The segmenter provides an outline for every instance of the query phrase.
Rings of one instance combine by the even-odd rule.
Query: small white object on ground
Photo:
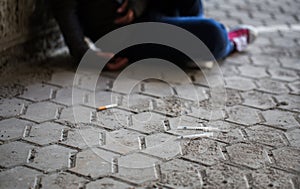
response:
[[[185,135],[177,137],[177,139],[193,139],[207,137],[212,137],[213,135],[213,133],[211,132],[209,133],[205,133],[197,134],[189,135]]]
[[[181,126],[177,127],[177,130],[197,130],[208,131],[223,132],[227,132],[229,131],[218,129],[219,128],[209,127],[202,127],[204,126],[198,127],[194,127],[184,126]]]
[[[99,111],[105,110],[116,107],[119,105],[117,104],[110,104],[112,105],[101,106],[98,108],[96,109]]]

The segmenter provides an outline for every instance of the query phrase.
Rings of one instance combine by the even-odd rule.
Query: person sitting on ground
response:
[[[228,32],[224,25],[213,19],[204,17],[202,2],[201,0],[87,0],[49,0],[54,16],[58,23],[62,32],[63,36],[72,56],[79,62],[86,52],[91,47],[89,39],[94,42],[106,34],[122,26],[134,23],[143,22],[159,22],[171,24],[187,30],[199,38],[208,48],[216,59],[223,59],[235,51],[243,51],[249,44],[253,42],[256,36],[255,30],[250,26],[238,26]],[[111,59],[111,60],[105,67],[109,70],[117,70],[124,67],[129,61],[126,55],[116,57],[112,59],[114,54],[97,51],[97,55],[101,57]]]

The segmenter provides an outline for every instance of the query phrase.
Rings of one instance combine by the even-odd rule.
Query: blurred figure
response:
[[[239,26],[228,32],[222,24],[212,19],[203,17],[203,8],[201,0],[49,0],[55,17],[59,25],[71,54],[78,62],[89,48],[95,51],[96,54],[101,57],[111,59],[106,68],[110,70],[117,70],[124,67],[128,63],[129,59],[136,60],[137,57],[144,58],[141,54],[146,52],[136,53],[126,52],[119,56],[114,58],[114,54],[107,52],[102,52],[92,44],[102,36],[119,27],[133,23],[142,22],[161,22],[175,25],[187,30],[197,36],[210,50],[216,59],[220,59],[224,58],[234,51],[243,51],[248,45],[254,41],[256,33],[250,26]],[[147,48],[143,51],[151,52]]]

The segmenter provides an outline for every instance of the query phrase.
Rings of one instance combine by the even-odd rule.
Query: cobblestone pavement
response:
[[[225,111],[210,115],[209,107],[210,91],[201,72],[193,70],[187,71],[200,97],[200,105],[195,105],[194,100],[182,83],[169,84],[149,80],[139,84],[129,100],[129,105],[120,92],[110,90],[117,73],[107,73],[96,89],[96,104],[108,104],[112,93],[119,99],[120,106],[111,110],[96,112],[92,104],[91,92],[87,90],[90,79],[88,75],[83,75],[75,82],[77,97],[73,108],[71,95],[74,76],[74,70],[62,64],[49,63],[44,69],[53,70],[52,79],[40,79],[25,86],[26,90],[19,94],[1,98],[0,119],[0,188],[146,188],[288,188],[295,189],[300,188],[300,60],[300,37],[299,33],[300,21],[300,2],[296,0],[229,0],[225,1],[215,0],[206,0],[207,16],[215,18],[230,26],[245,23],[255,25],[261,31],[258,40],[245,53],[235,54],[225,60],[220,66],[223,72],[227,94]],[[193,140],[176,140],[177,136],[184,134],[192,134],[196,131],[176,131],[178,120],[178,107],[183,104],[181,108],[186,109],[186,115],[181,116],[181,123],[187,126],[209,126],[229,131],[217,133],[210,137]],[[75,123],[72,108],[80,112],[80,118]],[[161,108],[162,103],[170,107],[165,110]],[[186,99],[178,99],[178,94]],[[200,119],[195,116],[198,111]],[[162,114],[166,111],[167,117]],[[20,87],[18,82],[15,87]]]

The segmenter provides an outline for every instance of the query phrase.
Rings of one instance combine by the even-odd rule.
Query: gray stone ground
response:
[[[1,79],[0,138],[0,188],[146,188],[300,188],[300,75],[300,23],[300,2],[296,0],[253,0],[249,1],[233,0],[222,1],[216,0],[205,0],[206,15],[215,18],[230,26],[243,23],[251,24],[258,27],[261,32],[256,42],[245,53],[233,55],[225,60],[220,66],[223,72],[227,91],[226,107],[223,114],[211,116],[208,108],[210,92],[200,71],[187,70],[201,97],[199,106],[195,105],[182,84],[175,84],[171,87],[164,83],[155,81],[148,81],[140,84],[130,98],[130,105],[127,109],[126,100],[122,99],[122,94],[110,90],[110,86],[117,74],[106,72],[106,79],[97,86],[96,98],[104,105],[112,93],[119,96],[121,107],[97,113],[91,105],[90,93],[86,88],[90,79],[88,75],[83,75],[75,82],[77,93],[81,95],[74,108],[81,112],[79,123],[75,123],[72,114],[71,88],[73,83],[74,69],[63,61],[48,62],[47,65],[33,64],[29,68],[25,65],[20,65]],[[187,115],[182,116],[182,124],[189,126],[197,126],[201,124],[229,131],[228,133],[216,133],[211,137],[194,140],[175,140],[178,135],[195,133],[195,131],[179,131],[175,130],[178,117],[178,102],[184,102]],[[164,110],[159,107],[161,103],[168,105],[167,118],[162,115]],[[200,110],[200,120],[195,117],[195,110]],[[281,26],[281,31],[274,31],[269,28]],[[188,99],[175,99],[179,93]],[[152,116],[147,112],[150,101]],[[142,120],[151,120],[142,125]]]

